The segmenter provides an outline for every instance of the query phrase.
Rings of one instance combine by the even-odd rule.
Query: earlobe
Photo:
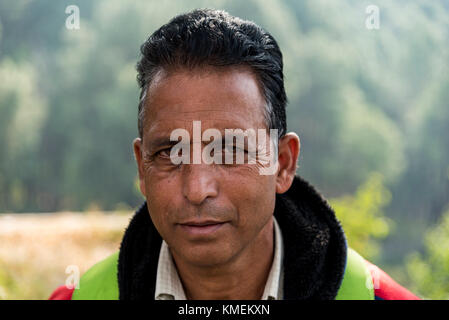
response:
[[[280,175],[278,175],[276,186],[276,193],[281,194],[287,192],[290,187],[293,181],[294,175],[292,175],[288,174],[286,170],[281,171],[283,172],[280,171]]]
[[[300,150],[300,142],[299,138],[295,133],[291,132],[282,137],[279,142],[279,151],[278,155],[279,169],[276,179],[276,193],[282,194],[286,192],[290,187],[292,183],[296,173],[297,165],[297,161],[299,156]]]

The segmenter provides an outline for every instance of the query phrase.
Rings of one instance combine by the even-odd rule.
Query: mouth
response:
[[[228,222],[208,221],[193,221],[191,222],[190,222],[179,224],[182,230],[186,232],[191,235],[209,235],[214,233],[219,230],[222,226],[226,224]]]

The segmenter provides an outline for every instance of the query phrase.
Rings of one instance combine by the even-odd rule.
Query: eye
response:
[[[172,148],[174,147],[170,147],[161,150],[155,153],[155,156],[162,159],[171,159],[172,154]],[[180,148],[178,152],[178,157],[182,157],[183,153],[182,149]]]
[[[248,159],[248,152],[249,151],[244,148],[240,148],[234,144],[235,145],[224,145],[222,156],[222,163],[228,165],[232,165],[243,164],[247,163]],[[230,160],[231,162],[232,163],[226,162],[226,154],[227,154],[229,158],[231,156]]]
[[[235,145],[225,145],[225,151],[234,153],[238,152],[242,152],[247,153],[248,151],[244,148],[240,148]]]
[[[166,148],[161,150],[156,153],[156,156],[163,158],[170,158],[170,154],[171,148]]]

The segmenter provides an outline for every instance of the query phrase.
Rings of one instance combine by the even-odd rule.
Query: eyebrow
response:
[[[180,141],[179,139],[174,141],[170,141],[170,137],[166,136],[162,136],[164,137],[158,137],[149,139],[147,143],[147,147],[151,150],[157,149],[164,146],[173,146],[179,143]],[[221,142],[223,146],[224,145],[226,144],[226,138],[230,138],[233,137],[232,141],[229,142],[233,143],[237,139],[243,137],[239,134],[235,135],[230,134],[226,134],[223,132],[221,132],[222,136]],[[216,143],[220,141],[216,141],[213,139],[208,143]],[[249,137],[243,136],[244,137],[245,141]]]
[[[180,141],[170,141],[170,138],[168,137],[159,137],[157,138],[149,139],[147,145],[149,148],[150,149],[156,149],[165,146],[172,146],[178,143]]]

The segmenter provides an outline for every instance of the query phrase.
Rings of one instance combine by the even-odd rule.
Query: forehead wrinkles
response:
[[[148,126],[152,126],[152,122],[159,120],[171,122],[180,119],[190,121],[199,120],[204,121],[208,120],[229,121],[230,128],[242,127],[258,127],[265,128],[267,124],[265,114],[265,100],[261,94],[257,79],[248,70],[226,69],[226,72],[195,72],[188,74],[182,71],[169,73],[162,68],[157,73],[149,87],[145,103],[146,115],[144,119]]]
[[[205,118],[200,119],[192,116],[191,118],[177,119],[173,119],[169,117],[166,119],[162,119],[154,121],[151,125],[148,125],[148,130],[146,130],[146,134],[151,137],[152,136],[162,136],[164,135],[169,136],[173,130],[178,129],[184,129],[191,133],[193,130],[193,125],[194,121],[200,121],[201,130],[203,133],[206,129],[213,128],[220,130],[224,135],[224,129],[240,129],[244,130],[249,129],[263,129],[267,127],[263,124],[259,124],[254,126],[249,123],[227,118],[217,119],[218,118],[204,119]]]
[[[204,109],[199,111],[182,111],[160,110],[155,120],[158,121],[175,121],[179,120],[192,121],[217,121],[234,122],[238,123],[241,122],[248,123],[248,120],[252,121],[254,117],[248,117],[249,112],[229,111],[212,109],[210,110]],[[243,121],[241,120],[244,116],[247,118]]]
[[[250,119],[243,114],[240,115],[233,112],[219,111],[184,112],[173,112],[169,111],[162,114],[157,119],[148,121],[143,134],[149,136],[162,136],[164,135],[169,136],[174,129],[184,129],[192,134],[194,121],[200,121],[201,131],[203,132],[207,129],[214,128],[224,132],[224,129],[253,129],[255,130],[268,128],[263,120]]]
[[[208,107],[201,103],[195,103],[193,104],[175,104],[168,106],[162,106],[154,105],[150,108],[146,119],[148,127],[159,126],[168,126],[173,127],[173,123],[178,123],[189,122],[191,125],[193,121],[202,121],[202,128],[206,127],[206,122],[209,127],[226,128],[266,128],[266,122],[262,112],[256,112],[257,109],[262,107],[256,105],[248,106],[243,105],[242,107],[230,106],[228,108],[226,103],[221,106],[215,106]],[[189,125],[184,123],[183,127]]]

